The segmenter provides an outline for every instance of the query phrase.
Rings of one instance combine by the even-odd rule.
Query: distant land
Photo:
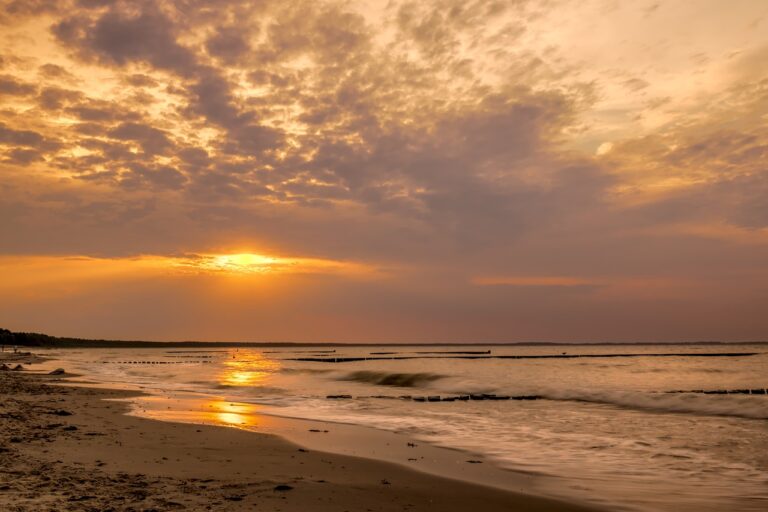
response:
[[[53,336],[34,332],[15,332],[0,327],[0,344],[6,346],[42,347],[47,348],[153,348],[196,347],[200,348],[213,347],[301,347],[305,346],[316,347],[320,346],[331,347],[399,346],[464,346],[471,345],[494,346],[558,346],[563,345],[574,346],[671,345],[711,345],[752,344],[767,345],[768,341],[763,340],[731,342],[723,341],[710,341],[666,342],[652,341],[622,342],[543,342],[539,341],[505,342],[405,342],[394,343],[382,342],[378,343],[304,342],[236,342],[194,341],[158,341],[89,339]]]

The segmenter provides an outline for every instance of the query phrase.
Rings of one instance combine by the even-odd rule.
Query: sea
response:
[[[475,454],[504,470],[537,476],[537,492],[554,497],[588,502],[615,511],[768,511],[768,368],[768,344],[691,345],[647,345],[341,346],[230,348],[180,348],[50,349],[46,368],[62,367],[80,375],[76,380],[87,385],[134,389],[162,399],[163,409],[193,408],[216,403],[230,406],[214,415],[177,414],[176,420],[216,419],[219,423],[248,428],[242,417],[246,405],[258,405],[260,414],[348,424],[405,434],[422,442]],[[135,410],[152,418],[153,407],[141,406]]]

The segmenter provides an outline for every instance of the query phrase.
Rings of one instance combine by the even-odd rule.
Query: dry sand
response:
[[[390,463],[305,449],[275,436],[222,427],[163,422],[125,415],[128,404],[102,399],[128,397],[128,392],[46,384],[61,378],[0,370],[0,511],[212,510],[313,511],[531,511],[588,511],[586,507],[433,476]]]

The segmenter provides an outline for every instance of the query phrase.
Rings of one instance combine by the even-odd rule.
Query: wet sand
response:
[[[1,371],[0,380],[0,510],[19,511],[192,510],[339,511],[394,511],[411,510],[464,511],[474,509],[486,511],[587,511],[591,508],[434,476],[386,462],[307,449],[276,436],[230,428],[159,421],[126,415],[128,402],[104,400],[130,397],[130,392],[55,385],[62,378],[22,372]]]

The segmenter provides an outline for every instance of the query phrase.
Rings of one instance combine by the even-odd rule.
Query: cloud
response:
[[[629,90],[633,92],[638,92],[646,88],[650,85],[647,81],[639,78],[632,78],[623,82],[623,85]]]
[[[6,75],[0,75],[0,94],[4,94],[16,96],[26,96],[34,94],[36,92],[36,88],[34,85],[20,81],[12,76]]]
[[[534,92],[525,86],[479,87],[455,92],[434,73],[436,64],[445,65],[450,55],[438,52],[417,60],[375,46],[367,19],[338,5],[275,6],[257,20],[244,14],[236,24],[214,26],[202,47],[180,42],[185,30],[202,30],[194,18],[165,7],[139,4],[130,9],[116,4],[105,10],[79,12],[53,26],[55,35],[86,62],[100,64],[124,73],[127,86],[141,88],[171,83],[165,73],[173,73],[177,129],[174,138],[138,103],[126,109],[126,94],[111,101],[68,97],[60,91],[47,91],[41,100],[48,108],[61,108],[80,119],[78,145],[92,153],[74,158],[58,156],[56,165],[76,168],[81,179],[117,185],[123,188],[185,191],[197,200],[252,199],[254,206],[230,221],[231,230],[241,233],[267,229],[283,244],[294,246],[298,241],[263,223],[261,210],[268,204],[286,210],[270,215],[292,224],[293,207],[362,212],[370,225],[416,225],[438,249],[470,253],[502,246],[536,227],[568,202],[568,193],[596,200],[607,181],[599,167],[556,155],[553,141],[572,120],[580,100],[569,92],[545,89]],[[477,38],[487,16],[496,17],[502,13],[476,4],[464,10],[457,5],[452,18],[441,21],[446,36],[468,30]],[[232,62],[240,58],[249,79],[268,86],[259,96],[251,94],[233,71],[206,60],[205,52]],[[422,251],[421,242],[405,241],[386,248],[387,255],[403,258]],[[139,162],[129,143],[137,143],[145,157],[169,157],[172,161]],[[284,65],[288,58],[308,58],[311,65],[300,70]],[[195,130],[216,128],[204,146],[195,140]],[[250,52],[255,60],[241,53],[255,36],[261,36]],[[334,252],[333,244],[318,239],[317,250]],[[569,174],[578,175],[583,182],[563,187]],[[332,225],[316,227],[319,237],[334,230]],[[353,250],[375,255],[375,250],[357,247]],[[336,79],[343,66],[344,79]]]
[[[31,16],[57,12],[61,6],[61,2],[48,0],[5,0],[0,5],[2,8],[2,18],[9,20],[19,16]]]
[[[250,50],[250,45],[243,31],[237,27],[220,27],[206,42],[206,48],[208,53],[213,56],[221,59],[227,63],[232,63],[238,60],[244,54]]]
[[[61,66],[51,63],[47,63],[42,65],[38,68],[39,74],[43,77],[49,79],[56,79],[73,80],[76,78],[71,73]]]
[[[145,124],[128,122],[119,124],[107,134],[114,139],[125,141],[135,141],[140,145],[145,154],[150,155],[160,154],[164,153],[174,145],[167,135],[165,131],[156,128]]]
[[[606,158],[622,178],[622,187],[636,186],[643,201],[631,210],[636,214],[642,213],[651,222],[689,223],[693,225],[725,223],[737,228],[761,229],[768,226],[764,196],[768,180],[768,169],[764,163],[768,153],[768,131],[758,119],[768,114],[768,102],[766,98],[766,84],[759,80],[754,82],[744,82],[724,92],[719,99],[707,108],[680,120],[674,125],[651,136],[628,139],[615,143]]]
[[[154,188],[158,188],[177,189],[181,188],[186,181],[184,175],[174,168],[167,166],[155,166],[151,167],[137,163],[132,163],[127,166],[131,173],[125,173],[121,176],[120,185],[126,188],[134,188],[139,187],[142,183],[147,183]]]
[[[138,14],[117,4],[95,19],[79,16],[75,16],[65,19],[54,25],[53,32],[62,42],[78,49],[85,57],[94,57],[107,64],[125,65],[130,62],[145,62],[160,69],[172,70],[182,75],[190,75],[197,66],[193,53],[178,43],[172,21],[150,3],[140,3]]]
[[[0,123],[0,144],[24,146],[27,147],[38,147],[43,145],[46,141],[44,137],[39,133],[29,130],[17,130],[7,127],[4,123]]]
[[[59,87],[46,87],[40,91],[38,98],[38,102],[43,109],[50,110],[58,110],[66,106],[83,100],[85,96],[81,91],[64,89]]]
[[[160,83],[148,75],[140,74],[131,74],[125,78],[126,82],[130,85],[136,87],[157,87]]]
[[[190,106],[192,113],[202,115],[208,120],[224,127],[228,127],[241,124],[248,119],[242,118],[238,109],[234,104],[234,100],[228,81],[214,70],[208,68],[201,76],[199,80],[190,87],[190,91],[193,100]]]
[[[25,166],[33,162],[43,160],[42,154],[38,151],[34,149],[15,148],[7,152],[6,158],[2,161],[5,163],[20,165]]]
[[[141,115],[131,109],[130,106],[114,101],[109,101],[91,98],[86,98],[72,104],[66,109],[67,113],[72,115],[82,121],[99,123],[110,122],[119,120],[134,121],[141,119]]]

